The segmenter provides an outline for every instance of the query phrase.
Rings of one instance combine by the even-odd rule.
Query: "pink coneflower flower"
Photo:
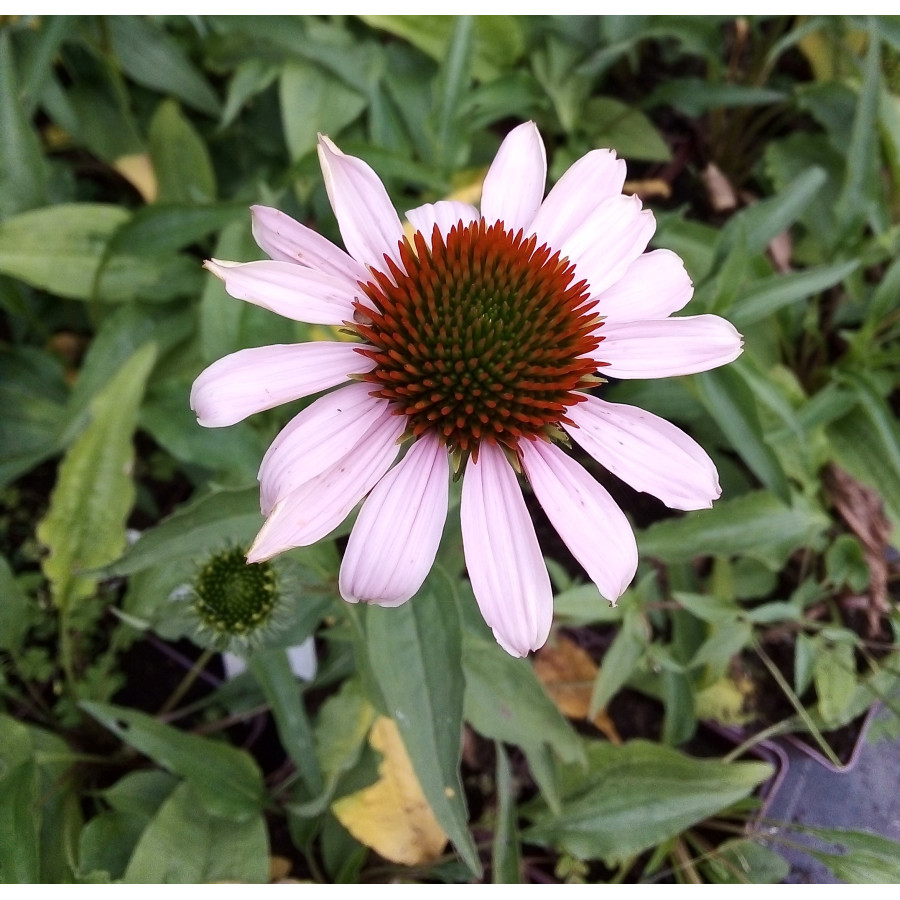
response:
[[[259,474],[264,525],[246,557],[256,562],[325,537],[364,499],[341,564],[340,591],[346,601],[396,606],[415,595],[433,564],[446,518],[450,475],[462,475],[461,524],[467,569],[481,612],[501,646],[518,656],[544,644],[552,621],[552,588],[516,473],[523,473],[558,533],[605,597],[614,603],[635,575],[638,552],[629,522],[606,491],[562,447],[569,437],[620,479],[678,509],[708,508],[720,493],[716,469],[702,447],[673,425],[633,406],[609,403],[586,392],[602,380],[597,372],[620,378],[654,378],[699,372],[730,362],[741,353],[741,337],[727,321],[712,315],[672,318],[690,299],[693,287],[680,259],[666,249],[644,253],[656,223],[637,198],[621,195],[626,167],[610,150],[594,150],[572,165],[545,199],[546,155],[537,127],[527,122],[507,135],[484,181],[481,209],[453,200],[424,205],[406,213],[415,234],[410,242],[379,178],[364,161],[345,155],[326,137],[319,138],[319,154],[329,197],[347,252],[273,208],[253,208],[253,236],[271,260],[243,263],[208,261],[207,268],[223,280],[229,295],[305,323],[344,326],[359,342],[320,342],[243,350],[217,361],[198,377],[190,401],[204,426],[227,426],[259,411],[331,388],[287,424],[264,456]]]

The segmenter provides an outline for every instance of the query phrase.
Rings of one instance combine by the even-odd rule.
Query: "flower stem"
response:
[[[172,711],[184,697],[199,676],[203,672],[216,651],[208,648],[201,653],[190,669],[165,702],[156,715],[161,717]]]

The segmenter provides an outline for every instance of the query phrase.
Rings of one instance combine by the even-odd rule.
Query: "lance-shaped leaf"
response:
[[[92,593],[96,579],[80,573],[108,564],[118,556],[125,545],[125,523],[134,501],[135,491],[132,476],[133,451],[132,438],[146,382],[156,357],[155,345],[151,343],[138,350],[119,370],[90,406],[91,422],[67,452],[62,462],[47,514],[38,526],[37,537],[50,551],[42,564],[51,585],[55,602],[62,608]]]

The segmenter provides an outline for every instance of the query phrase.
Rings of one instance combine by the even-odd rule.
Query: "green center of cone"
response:
[[[270,563],[247,564],[241,550],[236,548],[216,555],[203,566],[194,582],[195,609],[202,625],[224,637],[245,637],[268,623],[275,606],[277,595],[275,571]]]

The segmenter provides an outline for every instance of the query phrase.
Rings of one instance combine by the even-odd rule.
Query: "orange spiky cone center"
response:
[[[585,397],[579,392],[594,384],[599,363],[593,354],[602,339],[595,334],[599,323],[584,281],[574,282],[575,267],[532,237],[506,230],[500,222],[488,226],[483,219],[465,226],[461,221],[443,237],[435,225],[429,245],[420,231],[413,236],[414,246],[401,241],[399,265],[386,256],[387,271],[372,270],[372,281],[360,285],[367,299],[356,300],[353,329],[371,346],[358,351],[375,362],[375,369],[361,377],[373,385],[372,395],[391,401],[397,414],[408,416],[408,433],[416,438],[429,431],[436,433],[453,454],[476,457],[481,441],[496,442],[515,455],[520,439],[553,435],[561,424],[572,424],[565,411]]]

